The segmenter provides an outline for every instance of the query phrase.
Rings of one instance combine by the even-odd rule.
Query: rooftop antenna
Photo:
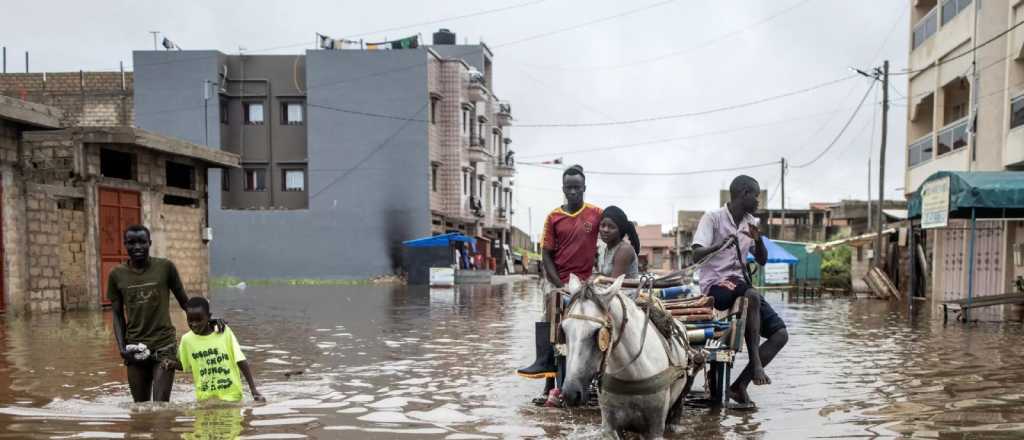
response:
[[[154,51],[158,50],[158,36],[160,32],[161,31],[149,31],[153,36],[153,45]]]

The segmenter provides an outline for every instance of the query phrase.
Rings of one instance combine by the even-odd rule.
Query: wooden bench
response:
[[[969,305],[967,299],[947,301],[942,302],[944,323],[948,321],[948,313],[952,311],[956,312],[956,317],[958,321],[964,321],[964,312],[971,309],[1002,305],[1024,305],[1024,293],[1011,293],[1007,294],[983,296],[972,298]]]

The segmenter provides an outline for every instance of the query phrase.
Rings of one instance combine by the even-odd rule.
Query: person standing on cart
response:
[[[535,323],[536,359],[532,365],[517,370],[517,374],[525,378],[545,379],[544,393],[533,401],[537,404],[546,404],[551,391],[556,385],[557,370],[554,347],[551,338],[551,314],[558,310],[551,310],[550,304],[559,304],[562,299],[551,295],[560,296],[560,290],[573,274],[583,280],[589,279],[592,273],[597,253],[597,243],[602,213],[602,209],[584,202],[586,179],[581,166],[574,165],[563,172],[562,189],[566,203],[552,211],[545,220],[542,238],[543,272],[548,282],[555,288],[545,299],[545,311],[541,321]]]

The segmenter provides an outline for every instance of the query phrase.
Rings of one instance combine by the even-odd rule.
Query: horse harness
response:
[[[565,309],[567,313],[571,311],[576,302],[589,299],[596,304],[604,316],[600,318],[579,314],[566,314],[562,320],[575,319],[590,321],[601,325],[597,338],[598,349],[603,353],[600,368],[601,375],[600,384],[603,391],[621,395],[640,395],[651,394],[664,388],[680,378],[688,374],[689,367],[676,365],[668,341],[662,337],[661,341],[669,362],[669,367],[654,376],[639,380],[624,380],[614,377],[631,366],[642,354],[646,341],[647,330],[650,323],[649,308],[645,310],[644,324],[641,334],[640,346],[635,355],[621,368],[613,373],[605,371],[609,354],[614,351],[623,338],[624,331],[629,320],[623,295],[618,292],[613,293],[621,306],[623,319],[618,328],[618,338],[612,340],[613,332],[613,323],[612,316],[603,302],[591,297],[590,286],[584,286],[583,290],[574,295]],[[693,360],[689,355],[689,346],[685,341],[685,334],[682,343],[688,353],[687,360]]]

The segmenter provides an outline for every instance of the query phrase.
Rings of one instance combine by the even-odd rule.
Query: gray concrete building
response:
[[[310,50],[298,55],[229,55],[216,51],[139,51],[134,53],[135,126],[240,155],[241,170],[210,170],[210,224],[213,229],[211,273],[252,278],[358,278],[393,273],[401,266],[400,241],[455,229],[482,239],[488,257],[494,245],[507,240],[512,205],[514,168],[509,144],[510,106],[493,95],[492,54],[486,45],[437,44],[415,48],[388,50]],[[454,43],[454,34],[443,31],[435,35],[435,43]]]

